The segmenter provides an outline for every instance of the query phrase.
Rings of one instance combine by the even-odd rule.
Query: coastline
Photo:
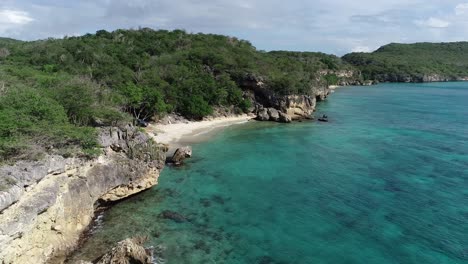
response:
[[[163,144],[167,145],[169,149],[167,153],[168,156],[172,154],[177,148],[188,145],[209,140],[213,135],[213,134],[221,132],[224,128],[235,125],[244,124],[254,119],[253,115],[243,114],[238,116],[216,117],[207,118],[201,121],[189,121],[177,122],[170,124],[153,123],[146,127],[145,130],[146,134],[155,140],[159,144]],[[77,243],[78,245],[71,254],[67,254],[68,261],[75,261],[81,258],[75,255],[89,237],[92,236],[92,230],[98,223],[101,213],[111,207],[107,207],[99,213],[96,210],[92,223],[87,228],[87,230],[80,234],[80,238]]]
[[[242,114],[244,115],[211,118],[200,121],[192,121],[169,124],[161,124],[159,123],[151,124],[145,129],[146,133],[158,143],[169,145],[169,154],[177,148],[189,144],[201,142],[207,140],[215,133],[229,126],[246,123],[253,119],[254,115]]]

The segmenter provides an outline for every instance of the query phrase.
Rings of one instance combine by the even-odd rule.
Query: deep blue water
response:
[[[340,89],[318,107],[318,114],[327,113],[330,119],[330,123],[308,122],[289,124],[259,123],[255,122],[227,129],[212,140],[194,146],[194,158],[183,168],[165,168],[156,188],[118,204],[104,215],[104,224],[79,252],[78,257],[90,257],[117,241],[136,234],[150,235],[150,242],[163,248],[161,255],[167,263],[260,263],[264,264],[295,263],[379,263],[468,263],[468,83],[433,83],[429,84],[386,84],[370,87],[348,87]],[[187,218],[186,222],[179,223],[158,217],[163,210],[172,210]]]

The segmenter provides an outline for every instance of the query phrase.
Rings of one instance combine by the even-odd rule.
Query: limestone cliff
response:
[[[8,178],[12,185],[0,192],[0,259],[2,264],[19,263],[61,263],[64,259],[65,255],[76,247],[80,235],[90,223],[94,215],[95,207],[99,202],[116,201],[147,189],[155,185],[165,160],[165,148],[156,144],[143,133],[132,127],[123,128],[101,128],[100,139],[104,154],[93,160],[86,160],[78,158],[65,158],[57,156],[48,156],[43,161],[31,162],[19,162],[11,166],[4,166],[0,168],[0,179]]]
[[[257,115],[257,120],[264,121],[289,122],[293,120],[309,119],[312,118],[312,114],[315,110],[316,102],[325,100],[331,91],[325,84],[320,86],[310,88],[309,94],[285,95],[279,95],[271,91],[266,85],[261,78],[257,78],[249,75],[244,81],[243,84],[244,89],[248,91],[244,96],[250,99],[255,107],[251,110]]]

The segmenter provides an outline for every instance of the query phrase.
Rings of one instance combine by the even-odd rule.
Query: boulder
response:
[[[275,121],[275,122],[279,121],[280,118],[279,111],[274,108],[268,108],[267,112],[269,116],[269,120],[271,121]]]
[[[146,241],[148,239],[144,237],[142,238],[137,238],[127,239],[120,242],[112,250],[101,257],[96,261],[93,262],[96,264],[128,264],[132,263],[137,264],[149,264],[153,263],[153,253],[150,249],[145,249],[143,245]]]
[[[264,108],[265,109],[260,109],[257,113],[257,117],[256,119],[260,121],[267,121],[271,118],[270,117],[268,113],[268,110]]]
[[[293,121],[292,120],[290,116],[282,112],[279,112],[279,122],[285,123],[289,123]]]
[[[183,164],[183,163],[186,158],[190,158],[192,155],[192,148],[189,146],[185,146],[187,147],[178,148],[175,152],[171,160],[172,160],[173,163],[178,166]]]

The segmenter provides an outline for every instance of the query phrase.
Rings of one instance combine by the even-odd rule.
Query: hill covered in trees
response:
[[[113,32],[101,31],[83,36],[25,42],[8,39],[0,39],[0,161],[15,158],[39,159],[42,154],[51,152],[63,155],[93,155],[97,145],[94,127],[113,125],[138,119],[146,120],[173,112],[179,113],[189,118],[199,119],[212,113],[213,109],[219,107],[232,107],[238,112],[248,112],[254,102],[246,94],[245,79],[260,79],[267,90],[275,95],[312,94],[315,89],[340,82],[344,78],[336,72],[353,70],[351,66],[336,56],[309,52],[305,53],[280,51],[274,52],[259,51],[247,41],[225,36],[206,34],[189,34],[181,30],[169,31],[161,30],[157,31],[146,28],[137,30],[118,30]]]
[[[440,81],[463,80],[468,79],[468,42],[455,42],[451,43],[437,43],[391,44],[383,46],[374,52],[370,53],[351,53],[344,56],[343,60],[355,66],[362,72],[362,76],[368,80],[375,80],[383,82],[417,82]]]

